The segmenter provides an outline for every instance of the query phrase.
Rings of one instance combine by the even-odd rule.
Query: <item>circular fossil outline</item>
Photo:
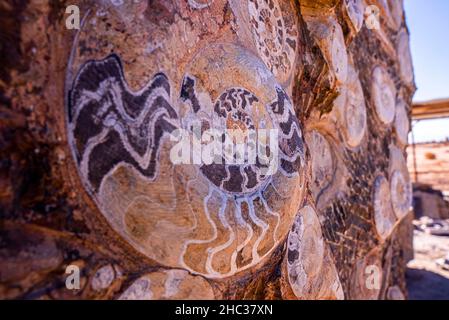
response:
[[[335,164],[333,151],[331,145],[326,136],[316,129],[313,129],[306,133],[305,137],[311,156],[311,175],[312,191],[316,197],[331,184],[335,173]]]
[[[220,240],[234,228],[239,228],[238,249],[249,254],[249,260],[235,265],[240,253],[235,251],[226,254],[231,260],[229,270],[225,272],[219,271],[211,267],[210,256],[219,253],[231,239],[197,251],[194,264],[186,264],[185,257],[192,256],[187,252],[188,240],[179,245],[179,241],[184,241],[182,229],[178,230],[178,242],[164,238],[176,231],[167,232],[167,226],[155,228],[147,221],[152,219],[139,213],[149,210],[161,217],[167,217],[166,212],[175,211],[179,213],[190,209],[173,202],[170,196],[175,196],[181,192],[173,182],[163,184],[160,175],[172,177],[174,171],[162,162],[145,160],[137,157],[139,142],[130,148],[130,141],[140,130],[131,126],[128,122],[132,116],[129,101],[150,101],[145,108],[153,106],[152,112],[159,116],[153,119],[163,120],[165,130],[171,131],[177,127],[183,127],[176,108],[171,107],[173,103],[170,80],[163,73],[156,74],[148,84],[135,93],[127,87],[120,60],[116,54],[101,60],[88,61],[78,70],[78,74],[72,85],[71,95],[78,94],[78,100],[70,99],[72,103],[68,109],[69,136],[73,134],[75,125],[73,122],[79,112],[75,111],[77,102],[84,103],[90,98],[99,96],[93,95],[83,98],[84,89],[74,90],[80,78],[86,77],[92,80],[88,82],[91,90],[102,88],[101,92],[107,94],[94,101],[102,101],[104,107],[95,110],[103,110],[98,117],[88,118],[109,128],[120,128],[122,136],[126,130],[132,137],[127,138],[127,153],[134,155],[125,159],[124,165],[115,166],[111,172],[114,176],[107,188],[97,192],[90,187],[89,174],[84,174],[83,184],[113,228],[135,248],[145,255],[163,264],[174,267],[181,266],[194,273],[213,278],[230,276],[255,264],[268,255],[287,233],[302,198],[300,187],[304,178],[304,172],[299,168],[304,166],[304,156],[302,148],[302,136],[300,126],[294,114],[290,100],[263,63],[243,49],[233,45],[224,45],[225,50],[216,50],[210,60],[218,59],[226,64],[231,72],[235,72],[236,66],[243,66],[244,71],[240,70],[240,76],[250,78],[256,84],[254,92],[269,88],[270,101],[265,97],[266,108],[270,108],[282,132],[279,144],[282,156],[281,171],[289,177],[287,182],[278,175],[264,186],[265,189],[239,199],[218,194],[215,188],[201,197],[202,201],[213,201],[213,206],[222,205],[224,201],[234,201],[233,209],[225,209],[217,211],[217,216],[207,221],[215,234],[213,241],[220,235]],[[136,183],[140,190],[151,190],[150,196],[161,197],[162,203],[148,202],[143,195],[123,203],[113,198],[108,201],[98,202],[98,194],[109,194],[118,197],[128,196],[126,192],[117,192],[112,186],[123,183],[122,181]],[[182,85],[180,99],[191,107],[191,113],[201,119],[204,106],[209,111],[213,110],[213,105],[204,99],[204,91],[195,96],[195,87],[188,87],[187,75]],[[157,150],[154,159],[166,158],[165,146],[167,139],[161,139],[158,148],[153,129],[144,131],[143,140],[151,142],[151,150]],[[149,244],[150,227],[160,238],[159,242],[149,247],[130,236],[124,226],[132,226],[132,232],[140,237],[145,236],[145,242]],[[201,178],[197,184],[189,183],[187,187],[195,191],[191,196],[198,197],[205,190],[207,182]],[[263,254],[257,255],[258,247],[268,235],[274,238],[269,245],[263,248]],[[126,213],[122,221],[109,212],[116,204],[117,210]],[[184,172],[177,178],[185,183],[191,173]],[[142,121],[150,110],[134,113]],[[214,81],[221,81],[223,74],[214,71]],[[79,153],[72,142],[74,159],[79,161]],[[156,162],[149,177],[147,165]],[[113,114],[105,107],[113,103]],[[203,239],[195,244],[204,244],[212,241]],[[150,184],[146,186],[136,180],[142,179]],[[227,217],[234,215],[234,220],[226,222]],[[126,98],[126,103],[113,100]],[[100,190],[103,184],[102,180],[97,183]],[[135,188],[130,196],[135,198],[136,192]],[[245,211],[240,206],[246,201]],[[285,225],[279,221],[287,218]],[[200,76],[197,83],[201,85],[202,80]],[[231,53],[224,58],[224,52]],[[192,205],[200,205],[197,200]],[[201,229],[198,225],[198,219],[194,225]],[[253,205],[248,205],[248,201],[252,201]],[[79,176],[83,178],[82,169]],[[205,254],[208,261],[203,260]],[[96,73],[101,79],[95,78]]]
[[[354,67],[350,65],[348,73],[348,81],[343,94],[346,94],[346,100],[344,106],[344,131],[346,138],[346,142],[350,147],[354,148],[360,145],[365,135],[367,128],[367,114],[365,100],[361,83]]]
[[[390,186],[387,180],[382,174],[376,177],[374,184],[373,197],[374,213],[374,217],[376,229],[378,234],[382,241],[385,241],[391,234],[394,228],[396,222],[396,218],[393,211],[392,205],[392,201],[390,191]]]
[[[411,183],[403,174],[400,170],[396,170],[392,173],[391,182],[391,195],[394,212],[397,218],[401,219],[407,215],[412,205],[412,188]]]
[[[344,295],[338,274],[329,252],[322,233],[318,216],[315,210],[310,206],[306,204],[298,213],[289,234],[287,241],[287,252],[285,258],[288,283],[294,294],[298,299],[343,299]]]
[[[372,75],[372,92],[376,113],[380,121],[385,125],[389,125],[393,122],[395,114],[396,98],[396,89],[393,81],[390,76],[382,66],[378,66],[374,68]]]
[[[290,78],[296,59],[296,54],[298,47],[298,27],[296,17],[292,13],[294,9],[288,4],[282,4],[290,6],[291,12],[284,9],[278,0],[247,0],[250,27],[256,47],[260,57],[278,80],[283,83]]]
[[[356,33],[358,33],[361,29],[363,25],[364,19],[364,8],[361,0],[345,0],[344,2],[344,6],[346,10],[346,12],[353,27]]]
[[[386,296],[387,300],[405,300],[405,296],[401,289],[396,285],[392,286],[390,286],[387,290]]]
[[[189,274],[186,270],[176,269],[157,271],[143,275],[133,282],[119,295],[118,300],[159,300],[163,299],[184,300],[210,300],[215,299],[214,291],[209,283],[205,279],[200,276],[196,276]]]
[[[408,84],[412,83],[414,79],[414,74],[412,58],[411,52],[409,44],[409,36],[407,31],[403,29],[399,32],[397,43],[397,54],[399,58],[398,60],[399,64],[400,75],[403,80]]]
[[[401,99],[400,98],[396,106],[395,124],[395,128],[397,135],[398,141],[403,145],[407,145],[408,143],[408,136],[410,129],[410,125],[408,115],[406,110],[406,106],[405,102]]]

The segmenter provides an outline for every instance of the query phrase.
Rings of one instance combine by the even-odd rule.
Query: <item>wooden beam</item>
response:
[[[414,103],[412,109],[412,116],[413,120],[433,119],[449,117],[449,98],[447,99],[442,99],[434,100],[423,102]]]

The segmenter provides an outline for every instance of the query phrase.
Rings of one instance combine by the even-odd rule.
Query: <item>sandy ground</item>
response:
[[[407,284],[409,295],[409,299],[414,300],[432,299],[433,300],[449,300],[449,271],[444,270],[436,264],[436,259],[443,258],[449,253],[449,237],[431,235],[420,231],[414,230],[414,260],[409,262],[407,272]]]

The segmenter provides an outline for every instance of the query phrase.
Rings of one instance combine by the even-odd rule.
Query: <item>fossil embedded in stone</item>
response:
[[[243,0],[248,2],[248,16],[251,32],[258,52],[260,57],[275,76],[281,82],[286,81],[290,76],[294,66],[298,43],[298,31],[297,20],[295,16],[295,11],[291,4],[285,1],[271,0]]]
[[[406,106],[405,102],[401,99],[400,98],[396,106],[395,124],[395,128],[398,140],[403,145],[407,145],[408,143],[408,136],[410,129],[410,121],[406,110]]]
[[[412,83],[414,78],[413,71],[413,66],[411,53],[409,45],[409,36],[407,31],[403,29],[398,35],[397,46],[397,54],[399,58],[398,60],[400,73],[401,78],[408,84]]]
[[[336,269],[333,262],[327,245],[324,241],[318,216],[312,207],[306,206],[300,210],[290,231],[287,242],[287,253],[285,258],[288,277],[288,282],[295,296],[299,299],[343,299],[343,293]]]
[[[234,45],[217,44],[206,48],[192,59],[181,82],[177,84],[163,73],[157,73],[138,91],[131,90],[127,85],[120,57],[115,54],[99,60],[90,60],[81,67],[71,85],[68,113],[69,133],[72,149],[83,183],[112,227],[137,250],[158,262],[173,267],[181,267],[209,277],[225,277],[249,268],[264,259],[285,237],[302,200],[305,159],[302,132],[290,99],[263,62],[244,48]],[[257,145],[240,158],[244,162],[235,162],[238,153],[226,158],[221,152],[213,156],[221,161],[209,163],[204,160],[200,142],[200,150],[196,142],[210,127],[221,132],[220,138],[237,130],[238,135],[232,135],[229,141],[234,146],[248,141],[251,134],[255,135]],[[172,151],[176,147],[187,148],[188,163],[179,163],[173,160]],[[187,134],[187,141],[175,141],[174,135],[181,130]],[[181,113],[179,103],[184,104],[188,111]],[[255,155],[253,163],[249,160],[251,151]]]
[[[344,6],[347,16],[348,16],[352,26],[356,33],[359,32],[363,25],[364,17],[364,8],[363,4],[361,0],[345,0],[344,2]]]
[[[388,288],[387,291],[386,296],[387,300],[405,300],[405,296],[401,289],[400,290],[399,286],[395,285]]]
[[[386,70],[382,66],[378,66],[373,70],[372,77],[372,90],[373,102],[375,107],[376,113],[381,122],[387,125],[392,123],[395,115],[396,95],[396,89],[393,81]]]
[[[362,87],[356,71],[353,65],[350,63],[348,70],[348,78],[346,83],[342,88],[341,93],[342,97],[336,102],[337,110],[340,115],[340,122],[346,143],[351,147],[357,147],[361,142],[365,134],[367,125],[367,121],[366,106]]]
[[[207,300],[214,299],[214,293],[212,288],[206,280],[199,276],[193,276],[184,270],[172,269],[173,270],[162,271],[158,271],[143,275],[132,283],[118,298],[120,300],[159,300],[163,299],[176,300]]]
[[[393,172],[391,179],[391,194],[393,205],[394,211],[398,219],[402,219],[410,210],[412,202],[412,197],[411,184],[407,177],[405,177],[401,171],[397,170]]]
[[[316,130],[313,130],[306,134],[306,140],[312,159],[312,176],[311,187],[312,191],[316,196],[331,183],[334,174],[335,168],[331,146],[325,136]]]
[[[396,218],[393,211],[389,185],[387,179],[382,176],[378,176],[374,182],[373,198],[374,210],[374,217],[376,229],[379,236],[384,241],[391,233],[394,227],[396,220]]]

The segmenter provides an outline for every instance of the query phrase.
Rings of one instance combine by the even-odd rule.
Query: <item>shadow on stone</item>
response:
[[[406,272],[407,287],[409,295],[409,300],[449,300],[449,279],[446,278],[436,273],[427,270],[421,269],[416,269],[408,268]]]

